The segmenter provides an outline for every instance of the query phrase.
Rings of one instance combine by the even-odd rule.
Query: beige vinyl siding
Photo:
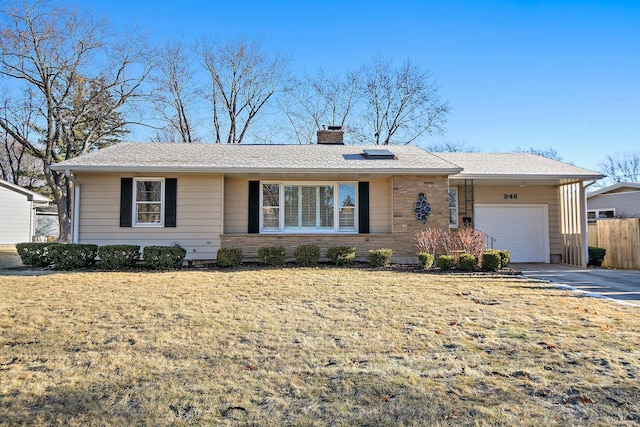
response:
[[[563,249],[561,226],[560,209],[558,188],[554,186],[534,186],[532,185],[524,187],[518,186],[481,186],[476,183],[474,189],[474,204],[500,204],[505,205],[534,204],[547,205],[549,218],[549,234],[550,254],[563,254]],[[464,191],[463,186],[459,188],[458,198],[460,206],[463,206]],[[517,194],[517,199],[504,198],[505,194]]]
[[[370,233],[392,233],[392,182],[391,178],[369,179],[370,227]]]
[[[224,233],[247,233],[248,229],[248,185],[249,179],[245,178],[225,177],[224,182]]]
[[[346,177],[331,177],[331,180],[306,175],[297,175],[295,176],[284,176],[270,177],[262,180],[289,181],[310,181],[314,182],[331,181],[368,181],[370,186],[370,233],[391,233],[391,197],[392,189],[391,178],[360,178],[352,176]],[[248,225],[248,181],[253,180],[260,180],[259,178],[237,177],[225,177],[224,188],[224,226],[225,234],[247,233]]]
[[[32,227],[33,213],[31,203],[27,200],[27,196],[0,186],[0,244],[12,244],[30,241],[32,233]]]
[[[220,237],[222,230],[222,204],[223,180],[221,175],[170,175],[142,174],[136,175],[104,174],[84,175],[80,174],[77,178],[80,185],[81,197],[79,231],[79,243],[94,243],[99,245],[114,244],[136,244],[142,247],[152,245],[170,245],[177,242],[187,250],[187,260],[215,259],[217,251],[220,247]],[[167,178],[177,178],[177,227],[119,227],[120,197],[120,177],[153,177],[160,176]]]

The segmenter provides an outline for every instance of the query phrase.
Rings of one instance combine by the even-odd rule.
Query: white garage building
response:
[[[50,204],[48,198],[32,191],[0,179],[0,245],[12,245],[23,242],[30,242],[35,234],[36,228],[36,208]]]

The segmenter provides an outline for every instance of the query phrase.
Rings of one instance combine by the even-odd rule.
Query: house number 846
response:
[[[503,195],[504,199],[516,199],[518,198],[518,194],[517,193],[513,193],[509,194],[506,193]]]

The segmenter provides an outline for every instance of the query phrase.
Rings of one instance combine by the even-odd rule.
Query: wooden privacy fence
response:
[[[602,267],[626,269],[640,269],[640,218],[629,218],[627,219],[609,219],[599,220],[594,223],[590,223],[588,227],[588,245],[606,249],[606,253]]]

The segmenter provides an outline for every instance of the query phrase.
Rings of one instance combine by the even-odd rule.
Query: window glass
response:
[[[285,185],[284,208],[285,228],[333,228],[334,219],[333,206],[333,186],[329,185],[314,186],[300,185]]]
[[[458,226],[458,206],[457,189],[449,189],[449,222],[451,227],[455,227]]]
[[[262,209],[263,217],[263,230],[268,231],[280,231],[280,184],[263,184],[263,205]]]
[[[355,221],[356,191],[355,184],[339,184],[339,230],[355,230]]]
[[[318,191],[319,225],[322,228],[334,228],[334,188],[331,184],[331,186],[322,186],[318,187]]]
[[[610,219],[615,217],[615,212],[612,210],[600,210],[599,213],[598,218],[603,219]]]
[[[160,225],[162,222],[162,186],[163,182],[160,178],[153,180],[136,180],[135,205],[135,223],[139,225]]]

